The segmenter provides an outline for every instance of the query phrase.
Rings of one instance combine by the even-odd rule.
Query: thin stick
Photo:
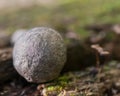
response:
[[[99,68],[100,66],[100,61],[98,52],[96,50],[96,67]]]

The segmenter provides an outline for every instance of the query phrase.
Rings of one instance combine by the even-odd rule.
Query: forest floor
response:
[[[74,72],[68,72],[63,74],[57,79],[48,83],[40,84],[32,84],[28,83],[20,77],[21,78],[14,79],[11,81],[1,86],[3,86],[0,90],[0,96],[120,96],[120,63],[116,61],[110,61],[109,64],[104,65],[101,69],[103,70],[100,72],[99,73],[95,67],[90,67],[85,69],[85,70]]]
[[[77,1],[73,0],[61,0],[62,2],[58,5],[49,7],[36,5],[30,6],[26,8],[24,7],[18,10],[2,12],[0,14],[0,31],[7,32],[8,34],[12,34],[15,30],[20,29],[27,29],[32,28],[38,26],[46,26],[54,28],[60,32],[73,32],[77,33],[80,38],[80,39],[85,40],[90,34],[91,33],[84,29],[86,26],[94,24],[94,25],[99,24],[116,24],[120,23],[120,0],[90,0],[92,1],[86,0],[81,0]],[[120,62],[112,60],[103,66],[98,68],[95,67],[96,65],[85,69],[74,72],[68,72],[60,75],[56,80],[43,84],[32,84],[25,81],[22,77],[14,78],[10,81],[9,81],[4,84],[0,85],[0,96],[120,96]],[[119,55],[119,51],[117,51],[118,53]]]

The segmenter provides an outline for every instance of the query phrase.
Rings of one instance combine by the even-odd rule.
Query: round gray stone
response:
[[[11,39],[11,44],[14,45],[15,43],[16,41],[17,43],[17,39],[18,41],[21,36],[22,38],[22,35],[27,31],[25,29],[22,29],[15,31],[12,36]]]
[[[54,30],[50,28],[44,27],[37,27],[39,28],[34,28],[26,32],[25,33],[19,40],[15,43],[13,51],[13,58],[14,66],[18,73],[26,79],[27,81],[37,83],[41,83],[50,81],[56,78],[60,73],[63,67],[66,60],[66,48],[63,40],[60,34]]]

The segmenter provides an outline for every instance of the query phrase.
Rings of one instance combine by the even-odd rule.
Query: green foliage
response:
[[[65,74],[65,75],[60,76],[59,78],[55,80],[53,84],[48,85],[46,88],[46,92],[47,94],[51,94],[53,91],[53,93],[57,93],[57,94],[61,92],[62,90],[63,92],[63,88],[64,90],[67,85],[68,87],[68,82],[70,82],[69,78],[70,80],[70,76]]]
[[[63,88],[60,86],[49,86],[48,88],[47,86],[47,91],[62,91]]]

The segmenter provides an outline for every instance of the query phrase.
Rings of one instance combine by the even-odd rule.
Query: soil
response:
[[[11,73],[9,72],[12,72],[6,69],[5,73],[7,72],[9,73],[11,74],[8,81],[3,82],[5,83],[0,84],[0,96],[120,96],[120,61],[116,61],[120,59],[113,60],[115,59],[113,57],[109,62],[105,62],[105,61],[107,61],[102,58],[100,58],[100,64],[103,64],[101,65],[96,67],[96,64],[94,63],[91,65],[94,67],[89,67],[82,69],[80,70],[82,71],[75,71],[65,72],[65,71],[55,80],[41,84],[28,83],[27,81],[18,75],[11,76],[15,73]],[[110,42],[115,45],[112,50],[111,52],[110,50],[111,56],[114,52],[113,49],[115,50],[116,54],[118,54],[119,50],[118,52],[119,47],[118,44],[120,43],[116,43],[119,39],[119,35],[116,39],[112,39],[114,40]],[[6,57],[1,60],[6,60],[5,58],[8,57],[10,58],[11,64],[12,65],[12,59],[11,55],[4,55]],[[8,51],[2,50],[1,53],[3,52],[7,54],[11,52],[11,47]],[[90,58],[86,57],[85,55],[84,59],[87,58],[86,61],[88,62],[88,58],[89,60]],[[4,73],[2,73],[2,76],[7,77]],[[98,47],[98,51],[103,47]],[[76,65],[75,61],[74,63],[73,61],[73,65]],[[103,53],[107,53],[103,50],[102,51]],[[114,55],[113,56],[119,57],[120,56]],[[105,42],[105,46],[107,43],[109,42]],[[2,63],[3,66],[6,63]],[[100,42],[103,44],[103,43],[101,40]],[[87,64],[91,64],[91,62],[90,62]],[[116,47],[116,46],[118,46],[117,50]],[[2,56],[0,57],[4,57],[4,56],[0,55]],[[89,38],[88,40],[90,41]],[[72,59],[74,56],[73,54],[73,56]],[[86,48],[88,48],[87,46]],[[103,60],[104,62],[102,62]],[[77,64],[79,64],[78,62]],[[83,64],[85,64],[84,62]],[[71,68],[73,68],[72,66]],[[2,82],[1,80],[0,82]],[[90,44],[91,46],[91,43]],[[68,64],[69,66],[69,63]]]
[[[105,66],[98,68],[102,70],[101,73],[97,68],[93,67],[90,67],[85,70],[81,71],[73,72],[68,72],[63,74],[62,73],[60,77],[53,81],[47,83],[41,84],[34,84],[28,83],[21,77],[15,78],[12,80],[7,82],[0,87],[0,96],[120,96],[120,63],[116,61],[110,61],[107,65],[103,65]]]

